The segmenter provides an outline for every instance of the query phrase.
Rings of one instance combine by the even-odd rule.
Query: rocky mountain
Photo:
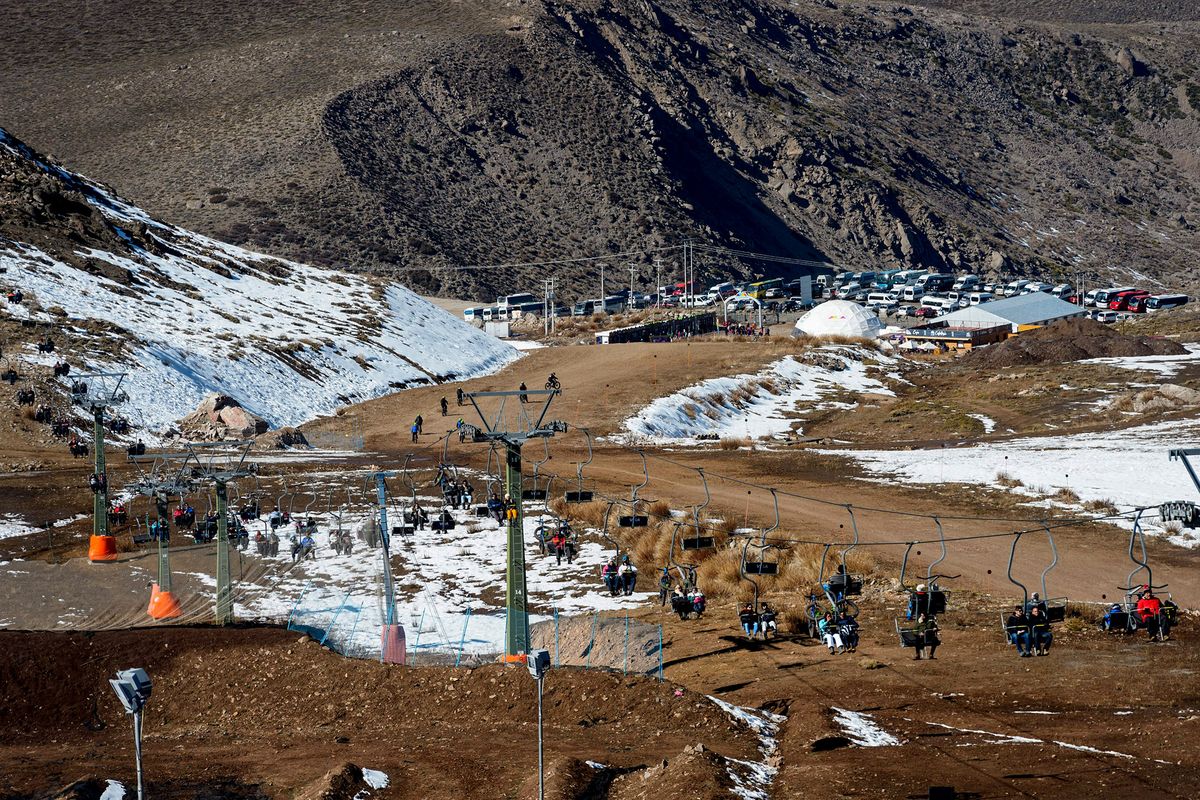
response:
[[[8,125],[124,187],[146,206],[205,232],[281,255],[354,270],[401,272],[413,287],[488,298],[556,274],[566,296],[595,293],[596,261],[541,267],[465,270],[460,267],[611,254],[605,266],[623,276],[633,262],[648,283],[654,249],[692,241],[861,268],[915,266],[1185,286],[1198,276],[1191,256],[1200,240],[1200,82],[1193,56],[1200,41],[1200,11],[1181,0],[1145,4],[971,0],[931,0],[925,5],[817,0],[740,0],[717,4],[678,0],[592,0],[382,4],[364,1],[339,8],[272,2],[222,15],[222,3],[190,1],[147,12],[136,33],[115,23],[121,2],[86,9],[89,42],[114,54],[103,65],[81,57],[66,29],[31,9],[1,64],[7,75],[0,97]],[[796,268],[699,250],[697,264],[704,279],[726,272],[774,274]],[[679,260],[675,250],[663,253],[668,272]]]
[[[264,426],[292,426],[347,404],[415,386],[494,371],[519,356],[512,347],[479,331],[387,279],[342,273],[266,256],[208,238],[155,219],[106,188],[64,168],[0,129],[0,286],[8,296],[0,307],[0,355],[17,391],[33,391],[33,402],[50,406],[50,416],[78,420],[73,385],[79,381],[86,399],[102,394],[122,398],[115,408],[140,433],[164,433],[203,403],[184,424],[193,434],[199,426],[254,434]],[[22,431],[45,435],[30,414],[14,414],[12,424]],[[61,361],[72,368],[68,376],[51,369]],[[85,373],[108,373],[96,378],[81,377]]]

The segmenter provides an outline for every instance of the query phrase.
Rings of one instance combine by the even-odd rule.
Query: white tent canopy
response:
[[[793,334],[797,336],[838,336],[876,338],[884,327],[878,318],[862,306],[850,301],[834,299],[824,302],[804,314],[797,320]]]

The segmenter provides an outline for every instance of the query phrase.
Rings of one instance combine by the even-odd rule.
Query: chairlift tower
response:
[[[246,458],[254,441],[223,441],[207,443],[191,443],[187,445],[191,477],[201,482],[213,484],[217,500],[217,553],[215,621],[219,626],[233,623],[234,612],[230,577],[228,523],[228,484],[240,478],[252,476],[258,474],[258,464],[247,463]],[[208,456],[204,459],[200,458],[202,453]]]
[[[383,552],[384,610],[385,616],[380,658],[382,663],[405,663],[405,636],[403,628],[396,620],[394,581],[390,563],[390,530],[387,512],[387,494],[386,479],[397,477],[400,473],[393,471],[378,471],[372,474],[375,482],[378,510],[378,519]]]
[[[74,401],[87,406],[93,418],[94,476],[100,481],[93,495],[93,530],[89,548],[89,559],[92,563],[117,560],[115,538],[108,531],[108,494],[104,436],[104,417],[106,409],[128,398],[120,388],[127,373],[104,372],[77,375],[72,382],[72,397]]]
[[[546,420],[551,401],[561,393],[561,389],[464,393],[464,399],[468,400],[480,418],[482,427],[468,426],[467,436],[475,443],[501,443],[505,449],[505,490],[510,505],[506,505],[507,529],[506,607],[506,660],[523,660],[530,650],[522,497],[522,446],[531,439],[546,439],[567,429],[566,422]],[[480,408],[478,400],[499,400],[494,416],[490,417]],[[516,413],[505,415],[509,397],[520,400]],[[537,399],[542,401],[535,417],[526,410],[529,405],[538,406]]]
[[[178,453],[160,452],[129,456],[129,460],[142,472],[142,479],[125,487],[138,495],[146,496],[148,502],[157,504],[157,500],[175,495],[182,497],[195,489],[195,482],[188,478],[188,463],[193,457],[192,452]],[[181,613],[178,603],[173,594],[169,557],[170,519],[159,514],[159,521],[166,527],[167,536],[157,536],[158,562],[158,581],[153,585],[148,612],[151,617],[161,620],[178,617]],[[167,474],[172,461],[184,461],[172,476]],[[150,463],[151,467],[148,473],[141,468],[144,463]],[[147,514],[147,530],[149,527],[149,508]]]

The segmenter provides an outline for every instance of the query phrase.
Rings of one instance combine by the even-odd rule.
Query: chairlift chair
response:
[[[704,529],[701,522],[701,513],[712,502],[706,476],[702,468],[696,468],[701,478],[706,498],[703,503],[692,507],[693,525],[694,535],[680,539],[681,549],[685,551],[706,550],[711,550],[715,548],[715,536],[703,534]]]
[[[485,502],[474,507],[473,512],[476,517],[485,518],[490,517],[490,510],[486,501],[495,494],[494,485],[499,482],[499,476],[493,476],[491,468],[492,463],[492,459],[495,453],[495,445],[493,442],[488,451],[487,461],[484,472],[485,490],[484,494]]]
[[[545,452],[542,459],[534,463],[534,469],[532,477],[532,489],[522,489],[521,496],[521,500],[538,501],[545,501],[548,496],[548,482],[545,488],[538,489],[539,482],[540,468],[551,458],[548,445],[548,439],[542,438],[545,450]]]
[[[583,428],[579,428],[583,433],[586,439],[588,451],[588,456],[586,460],[577,463],[577,489],[565,492],[564,499],[566,503],[582,503],[594,501],[594,491],[584,489],[583,469],[593,461],[593,454],[592,442],[589,430]]]
[[[617,517],[619,527],[635,528],[647,527],[649,523],[649,515],[638,514],[639,492],[649,484],[649,475],[644,451],[638,451],[641,458],[644,478],[642,483],[631,488],[630,514]]]
[[[847,559],[849,552],[859,545],[859,535],[856,519],[851,505],[845,505],[852,525],[853,540],[847,547],[840,551],[839,558],[840,563],[827,582],[823,580],[825,555],[823,554],[821,570],[822,587],[830,597],[832,602],[852,596],[861,595],[864,580],[862,575],[853,575],[848,572]]]
[[[1044,609],[1048,623],[1060,623],[1065,620],[1067,601],[1066,597],[1048,598],[1046,579],[1048,573],[1057,565],[1058,557],[1056,545],[1052,534],[1048,526],[1042,525],[1052,552],[1052,560],[1040,574],[1040,583],[1042,588],[1040,603]],[[1014,534],[1007,570],[1007,575],[1010,582],[1022,589],[1022,607],[1028,610],[1031,606],[1028,589],[1025,585],[1013,577],[1012,572],[1017,548],[1022,536],[1029,531],[1021,531]]]
[[[676,521],[672,534],[671,545],[668,554],[668,564],[676,570],[685,596],[690,596],[693,590],[697,588],[697,582],[696,573],[699,565],[679,562],[675,558],[675,548],[678,535],[683,523]]]
[[[1167,584],[1153,584],[1153,570],[1149,563],[1148,555],[1145,544],[1145,534],[1139,522],[1143,511],[1139,510],[1136,514],[1127,554],[1136,567],[1127,576],[1127,586],[1117,587],[1125,592],[1123,607],[1125,628],[1129,632],[1136,631],[1141,624],[1141,618],[1137,611],[1137,602],[1147,590],[1154,592],[1157,597],[1166,602],[1164,606],[1173,627],[1177,622],[1177,615],[1170,592],[1159,592],[1167,588]],[[1135,576],[1145,571],[1145,582],[1135,581]],[[1136,542],[1140,547],[1141,558],[1136,557],[1134,550]]]

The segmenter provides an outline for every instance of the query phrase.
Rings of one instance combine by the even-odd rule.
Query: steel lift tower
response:
[[[524,661],[530,647],[526,581],[522,498],[522,446],[531,439],[545,439],[568,429],[565,422],[546,420],[551,401],[561,393],[561,389],[464,393],[464,398],[475,410],[481,421],[481,427],[468,425],[464,436],[477,443],[502,443],[505,451],[505,511],[507,527],[506,618],[505,658],[509,661]],[[480,401],[497,401],[495,413],[490,417],[479,407]],[[509,398],[518,399],[517,410],[506,415]],[[536,417],[528,412],[532,405]]]
[[[71,389],[72,401],[89,409],[93,420],[94,467],[93,500],[93,530],[89,543],[89,559],[92,563],[117,560],[116,538],[110,534],[108,527],[108,493],[104,435],[105,413],[108,408],[127,399],[127,395],[120,388],[127,373],[98,372],[79,375],[72,381]]]

